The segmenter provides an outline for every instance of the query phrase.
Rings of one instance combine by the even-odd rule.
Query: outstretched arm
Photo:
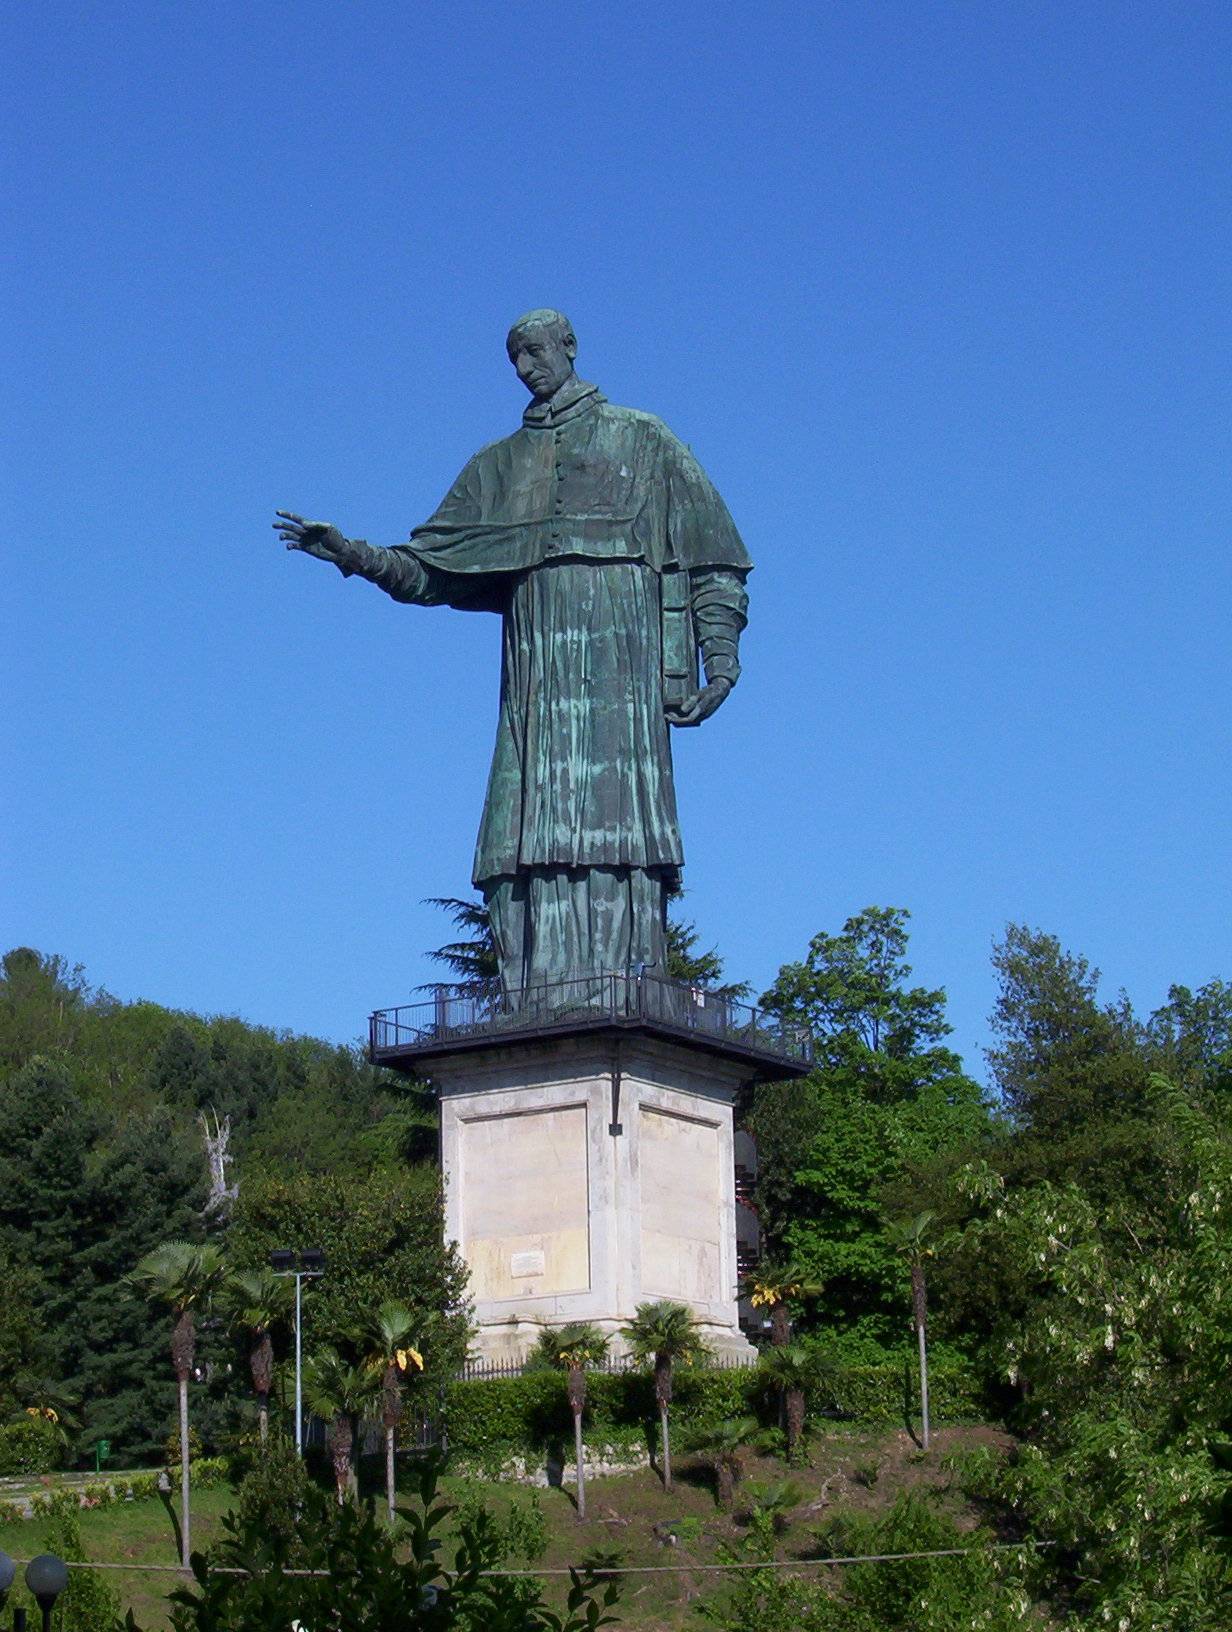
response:
[[[346,576],[359,575],[376,584],[396,599],[414,603],[422,598],[427,587],[427,574],[417,561],[405,551],[375,547],[360,539],[349,539],[331,524],[311,522],[294,513],[278,511],[273,525],[289,550],[298,550],[334,564]]]
[[[682,727],[698,725],[714,713],[727,697],[740,675],[739,637],[746,624],[748,599],[742,572],[717,568],[694,572],[691,576],[690,601],[707,684],[697,692],[665,710],[670,724]]]

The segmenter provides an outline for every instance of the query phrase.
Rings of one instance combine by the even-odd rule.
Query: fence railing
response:
[[[523,1361],[472,1360],[466,1362],[455,1375],[459,1381],[473,1381],[519,1377],[529,1372],[542,1371],[544,1367]],[[706,1355],[693,1361],[687,1369],[723,1370],[745,1369],[756,1365],[756,1355],[718,1353]],[[624,1374],[645,1370],[630,1356],[608,1356],[597,1362],[586,1366],[587,1373]]]
[[[806,1030],[783,1026],[775,1016],[723,994],[654,975],[631,972],[595,974],[509,991],[497,987],[440,987],[429,1001],[375,1011],[370,1018],[370,1049],[374,1062],[417,1049],[452,1042],[477,1042],[492,1037],[593,1024],[649,1023],[662,1030],[775,1057],[799,1068],[812,1063],[812,1038]]]

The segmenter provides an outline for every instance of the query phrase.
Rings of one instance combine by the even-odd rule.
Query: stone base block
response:
[[[526,1358],[543,1328],[584,1320],[611,1334],[614,1355],[625,1349],[620,1329],[641,1302],[670,1299],[692,1308],[709,1348],[726,1356],[751,1358],[754,1352],[738,1327],[732,1107],[744,1070],[682,1042],[651,1036],[589,1033],[579,1036],[504,1041],[487,1049],[435,1059],[431,1072],[440,1089],[447,1228],[470,1268],[478,1332],[472,1351],[483,1360],[515,1362]]]

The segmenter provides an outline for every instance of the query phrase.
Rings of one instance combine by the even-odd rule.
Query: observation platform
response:
[[[497,987],[478,991],[470,987],[440,987],[428,1001],[374,1011],[369,1020],[369,1052],[372,1062],[409,1075],[430,1075],[432,1063],[516,1043],[521,1047],[568,1038],[592,1038],[603,1035],[674,1042],[729,1063],[746,1083],[803,1077],[811,1070],[813,1051],[810,1033],[782,1025],[775,1016],[721,994],[651,974],[604,973],[507,992]]]

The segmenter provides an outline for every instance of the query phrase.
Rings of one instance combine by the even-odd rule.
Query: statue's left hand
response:
[[[719,677],[691,696],[678,703],[665,704],[665,713],[669,724],[679,727],[696,726],[713,714],[731,691],[733,682],[725,677]]]

